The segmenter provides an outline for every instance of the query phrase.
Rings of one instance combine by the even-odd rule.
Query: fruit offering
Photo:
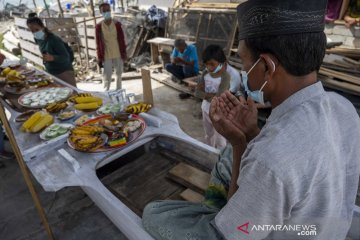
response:
[[[40,134],[40,138],[44,140],[50,140],[66,134],[70,131],[69,130],[74,126],[70,124],[60,124],[54,123],[47,128]]]
[[[132,104],[128,106],[127,107],[125,111],[128,113],[137,114],[141,113],[142,112],[146,112],[152,108],[151,104],[143,103],[135,103],[137,104]]]
[[[61,102],[63,103],[52,103],[46,106],[46,110],[50,113],[56,113],[64,109],[68,106],[66,102]]]
[[[53,88],[48,88],[36,91],[37,92],[32,92],[22,95],[19,99],[19,104],[26,107],[35,108],[40,108],[44,107],[49,104],[63,101],[67,99],[71,93],[72,89],[65,87],[57,87]]]
[[[76,104],[74,106],[77,110],[88,111],[93,111],[99,108],[102,104],[102,99],[98,97],[76,97],[74,100]]]
[[[24,122],[21,128],[22,131],[30,132],[34,133],[38,132],[46,127],[50,125],[54,122],[54,117],[49,114],[43,111],[39,111],[35,113],[28,119],[28,120]]]
[[[69,135],[68,141],[69,141],[71,146],[72,146],[77,150],[86,152],[90,152],[94,151],[103,145],[105,142],[102,136],[104,129],[100,127],[87,125],[88,126],[81,126],[73,128],[70,132],[70,137]]]
[[[70,97],[69,100],[71,102],[75,103],[75,99],[78,97],[92,97],[92,94],[90,93],[79,93],[77,94],[76,94]]]

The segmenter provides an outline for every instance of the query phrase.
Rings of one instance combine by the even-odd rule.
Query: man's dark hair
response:
[[[250,51],[252,55],[252,60],[255,62],[260,56],[260,54],[265,53],[273,54],[288,73],[294,76],[303,76],[315,71],[319,70],[324,58],[326,46],[326,35],[322,32],[320,33],[306,33],[287,35],[273,36],[250,39],[245,39],[246,46]]]
[[[107,6],[111,7],[109,3],[105,2],[103,4],[102,2],[99,6],[99,10],[101,11],[102,7]]]
[[[202,57],[203,63],[205,63],[211,60],[211,59],[215,60],[220,63],[224,63],[227,60],[224,52],[222,48],[218,45],[208,45],[203,52]]]
[[[186,46],[187,45],[185,40],[183,39],[176,39],[174,43],[174,45],[177,49],[177,47]]]

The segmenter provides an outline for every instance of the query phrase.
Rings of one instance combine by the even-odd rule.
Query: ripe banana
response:
[[[102,99],[98,97],[77,97],[76,99],[75,97],[75,102],[79,104],[82,103],[93,103],[95,102],[99,104],[100,105],[102,105]]]
[[[135,104],[129,105],[126,109],[125,111],[128,113],[137,114],[142,112],[146,112],[152,107],[151,104],[141,103],[137,103]]]
[[[102,105],[97,102],[92,102],[90,103],[83,103],[75,104],[74,107],[78,110],[95,110],[97,109]]]
[[[76,94],[69,98],[69,101],[74,102],[76,101],[74,100],[78,97],[92,97],[92,94],[90,93],[79,93],[77,94]]]
[[[59,111],[64,109],[68,106],[67,103],[63,102],[64,103],[52,103],[48,105],[47,104],[46,110],[50,113],[54,113],[59,112]]]

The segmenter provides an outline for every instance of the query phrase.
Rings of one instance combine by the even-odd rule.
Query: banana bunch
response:
[[[11,70],[12,69],[8,67],[6,68],[1,72],[1,76],[2,76],[6,77]]]
[[[151,104],[143,103],[139,102],[141,103],[132,104],[128,106],[127,107],[125,110],[127,113],[138,114],[142,112],[146,112],[152,108]]]
[[[75,99],[78,97],[92,97],[92,94],[90,93],[80,93],[76,94],[70,97],[69,100],[70,101],[74,103],[75,103]]]
[[[88,126],[83,126],[77,127],[72,129],[69,137],[69,141],[73,143],[75,149],[81,151],[90,152],[88,151],[93,151],[100,147],[103,143],[103,140],[100,135],[104,130],[103,128],[95,126],[87,125]]]
[[[37,111],[39,112],[34,113],[28,120],[24,122],[21,128],[22,131],[30,132],[34,133],[38,132],[46,127],[50,125],[54,122],[54,117],[49,114],[42,111]]]
[[[76,97],[74,100],[76,104],[74,106],[76,109],[85,111],[89,111],[98,109],[102,104],[103,103],[101,98],[97,97],[92,97]]]
[[[104,132],[104,130],[103,128],[91,125],[87,125],[83,126],[80,126],[72,129],[71,131],[71,135],[98,135]]]
[[[103,143],[103,139],[102,138],[98,136],[86,135],[71,135],[69,138],[69,139],[73,144],[75,149],[80,151],[89,152],[93,151],[100,147]]]
[[[64,109],[68,106],[66,102],[61,102],[63,103],[52,103],[46,106],[46,111],[50,113],[56,113]]]
[[[16,70],[4,71],[6,70],[8,69],[6,69],[2,71],[6,73],[2,73],[5,75],[8,81],[21,81],[25,79],[25,77],[20,74],[21,73],[16,71]]]

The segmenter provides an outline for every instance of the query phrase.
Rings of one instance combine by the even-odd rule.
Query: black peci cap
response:
[[[286,35],[300,33],[320,32],[324,31],[325,21],[325,16],[327,4],[327,0],[250,0],[241,4],[237,8],[237,12],[239,27],[239,39],[244,39],[269,36]]]

